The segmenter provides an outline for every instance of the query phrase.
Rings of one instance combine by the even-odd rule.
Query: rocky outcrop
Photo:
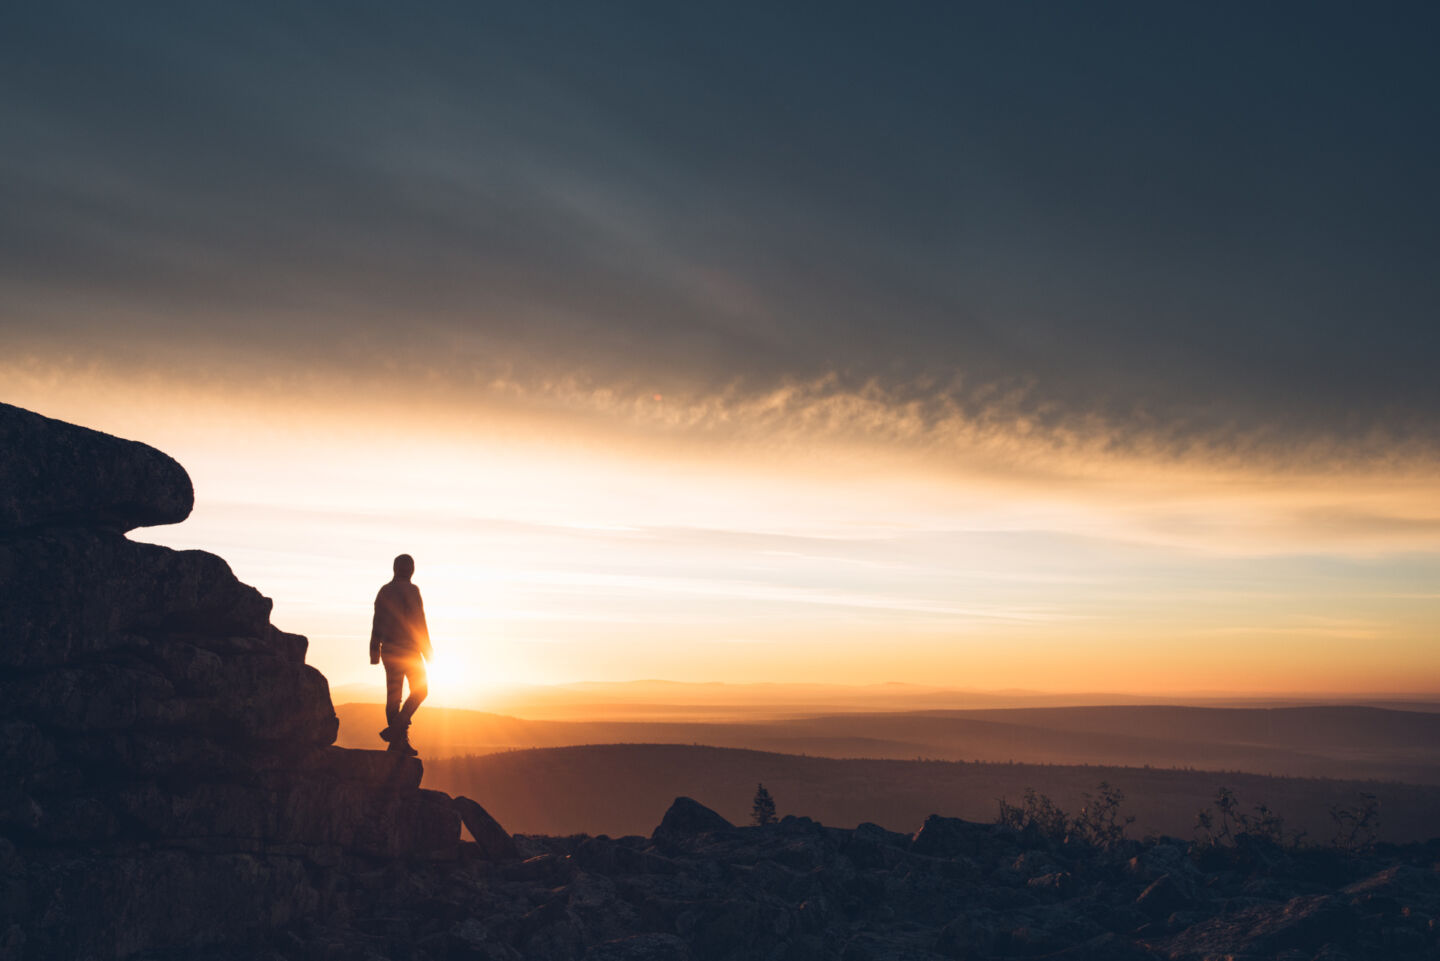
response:
[[[178,463],[148,447],[0,405],[0,838],[4,896],[0,898],[0,957],[109,958],[163,948],[236,942],[291,922],[343,912],[348,874],[399,861],[452,861],[459,856],[459,817],[449,796],[419,789],[423,769],[416,758],[332,747],[338,725],[324,676],[305,663],[307,640],[270,625],[271,601],[236,579],[223,559],[129,541],[122,532],[138,525],[179,521],[192,509],[191,482]]]
[[[46,525],[67,524],[102,528],[122,532],[138,527],[177,523],[188,516],[193,506],[193,489],[187,473],[175,460],[149,446],[58,421],[9,405],[0,405],[0,530],[10,531]]]

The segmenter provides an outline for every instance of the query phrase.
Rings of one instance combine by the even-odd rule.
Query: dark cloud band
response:
[[[867,9],[778,14],[760,7],[705,13],[670,7],[482,10],[465,4],[257,5],[224,12],[187,5],[49,4],[3,15],[0,107],[0,301],[7,343],[44,355],[258,356],[277,366],[415,370],[459,384],[495,367],[616,386],[759,397],[789,383],[822,383],[985,417],[999,397],[1041,427],[1102,423],[1115,437],[1258,438],[1271,446],[1386,434],[1430,442],[1440,406],[1437,249],[1440,87],[1425,43],[1436,15],[1279,10],[996,6],[929,21]]]

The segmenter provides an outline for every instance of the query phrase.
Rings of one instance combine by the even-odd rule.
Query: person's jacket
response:
[[[427,626],[420,592],[414,584],[407,581],[392,580],[381,587],[375,600],[370,649],[372,660],[382,653],[397,654],[421,653],[429,660],[433,652]]]

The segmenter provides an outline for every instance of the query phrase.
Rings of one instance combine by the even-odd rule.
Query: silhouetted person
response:
[[[375,600],[370,652],[371,664],[383,662],[386,680],[386,710],[387,728],[379,736],[390,744],[389,750],[413,756],[418,753],[410,744],[407,734],[411,719],[428,692],[425,660],[434,657],[419,590],[411,581],[414,571],[414,560],[409,554],[401,554],[393,562],[394,578],[380,588]],[[401,703],[403,683],[409,683],[409,696]]]

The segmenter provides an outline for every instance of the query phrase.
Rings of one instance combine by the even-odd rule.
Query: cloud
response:
[[[1326,451],[1361,457],[1428,443],[1440,408],[1433,230],[1440,207],[1430,183],[1440,139],[1423,123],[1435,85],[1404,66],[1424,59],[1422,24],[1254,14],[1243,32],[1212,11],[960,13],[925,22],[833,11],[825,20],[742,7],[714,17],[676,9],[636,23],[578,5],[562,12],[357,4],[329,11],[263,3],[236,10],[55,4],[7,15],[0,111],[11,145],[0,157],[0,345],[40,363],[93,362],[166,376],[254,377],[497,392],[670,432],[869,437],[937,449],[1083,447],[1098,457],[1134,450],[1307,461]]]

